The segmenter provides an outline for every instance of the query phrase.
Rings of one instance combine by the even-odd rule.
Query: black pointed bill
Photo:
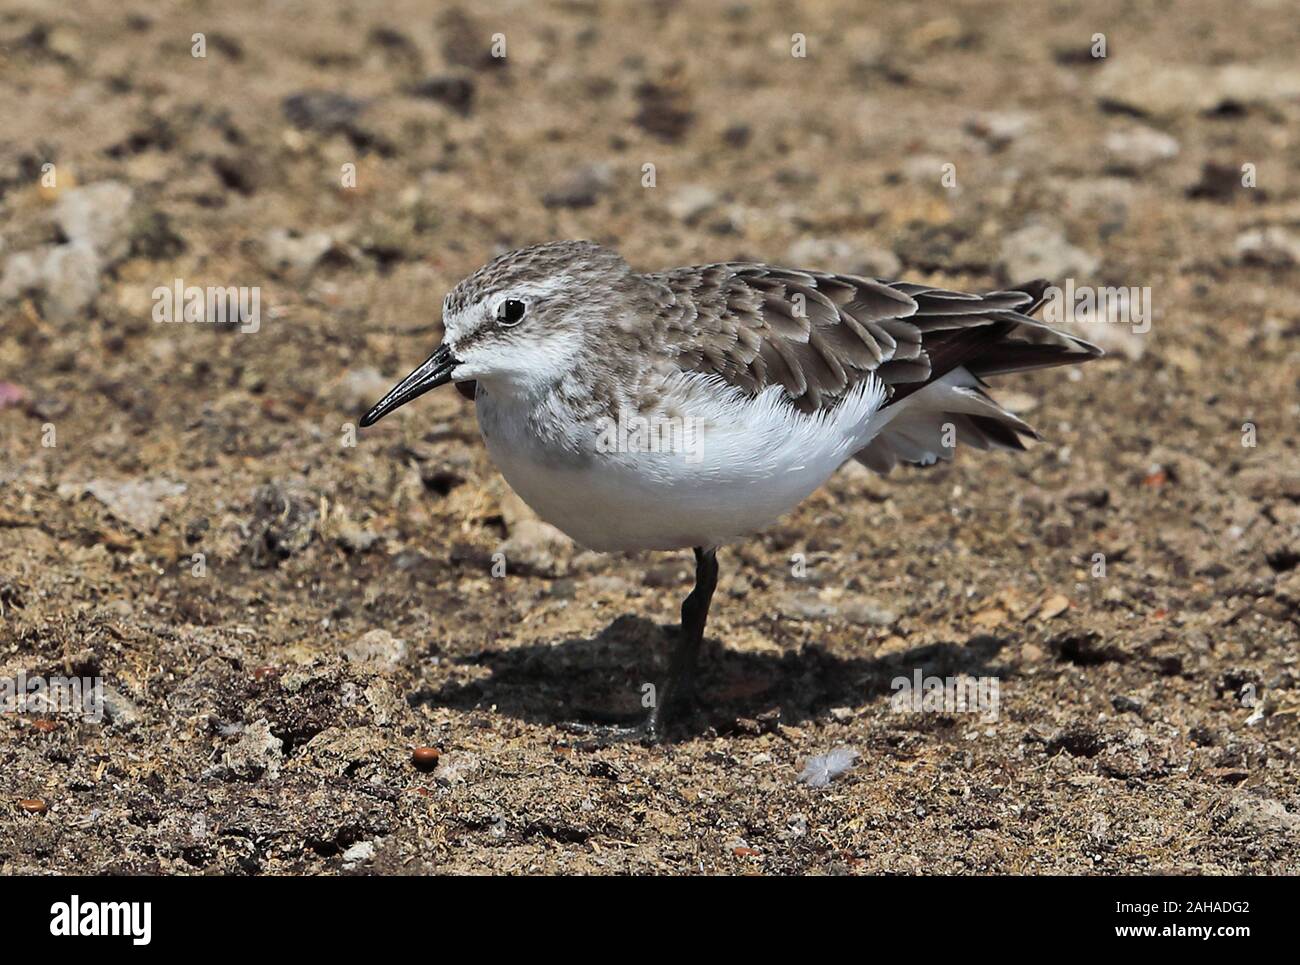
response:
[[[433,389],[452,381],[452,373],[459,361],[452,354],[451,349],[444,344],[381,399],[360,421],[361,427],[369,427],[394,410]]]

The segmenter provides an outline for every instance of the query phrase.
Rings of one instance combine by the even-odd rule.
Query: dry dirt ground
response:
[[[98,675],[106,685],[102,720],[31,710],[0,714],[0,871],[136,873],[1300,873],[1296,640],[1300,613],[1300,293],[1300,22],[1284,2],[1076,3],[649,2],[278,4],[10,0],[0,14],[0,675]],[[846,470],[773,530],[726,551],[703,662],[703,709],[665,746],[587,747],[562,724],[635,716],[642,684],[663,674],[676,610],[689,585],[689,556],[596,557],[555,538],[512,499],[479,442],[471,403],[445,389],[351,439],[358,413],[437,345],[444,292],[498,250],[577,236],[614,244],[637,267],[762,258],[982,290],[1044,273],[1086,284],[1150,288],[1150,325],[1093,325],[1111,356],[1082,368],[1001,379],[1000,393],[1047,437],[1025,455],[960,452],[954,464],[877,478]],[[257,286],[260,326],[154,321],[155,287]],[[922,673],[998,681],[998,714],[893,710],[891,681]],[[826,787],[798,781],[806,759],[842,746],[861,755]],[[441,752],[433,769],[412,764],[416,746]]]

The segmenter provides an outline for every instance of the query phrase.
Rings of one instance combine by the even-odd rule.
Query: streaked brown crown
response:
[[[539,244],[501,254],[458,283],[447,296],[444,308],[451,312],[462,311],[491,293],[506,291],[521,284],[555,282],[561,283],[553,302],[572,302],[597,296],[603,291],[618,291],[636,288],[640,281],[618,252],[589,241],[562,241]]]

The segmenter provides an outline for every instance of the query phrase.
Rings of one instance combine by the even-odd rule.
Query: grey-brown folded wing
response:
[[[774,384],[781,385],[792,404],[809,413],[833,405],[873,373],[886,385],[890,406],[961,365],[977,377],[1086,360],[1102,353],[1092,345],[1044,325],[1027,314],[1040,304],[1043,284],[1036,283],[1019,290],[970,295],[930,286],[745,263],[729,263],[685,268],[646,277],[657,293],[660,328],[683,370],[713,374],[753,395]]]

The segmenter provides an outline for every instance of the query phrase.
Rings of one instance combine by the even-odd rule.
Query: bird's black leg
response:
[[[718,567],[715,550],[696,547],[694,551],[696,560],[696,574],[694,588],[682,604],[680,636],[671,658],[669,678],[656,696],[656,700],[643,727],[648,738],[659,739],[671,715],[689,707],[694,698],[694,675],[712,597],[717,585]]]
[[[632,740],[657,741],[664,738],[669,719],[691,705],[694,697],[694,673],[703,639],[710,603],[717,584],[718,568],[715,549],[695,548],[696,575],[694,588],[682,604],[679,639],[671,657],[668,679],[657,691],[649,714],[641,724],[633,727],[577,724],[565,725],[568,729],[593,736],[597,746],[614,741]]]

